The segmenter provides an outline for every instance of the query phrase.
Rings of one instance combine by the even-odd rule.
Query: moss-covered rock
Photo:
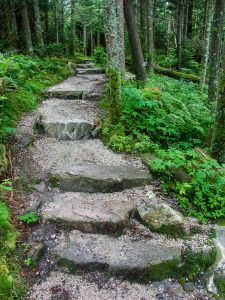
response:
[[[0,176],[4,174],[4,172],[6,172],[8,164],[7,154],[6,147],[2,144],[0,144]]]
[[[138,207],[138,212],[140,217],[146,226],[150,228],[153,231],[175,236],[181,236],[185,235],[185,223],[186,221],[182,214],[177,211],[171,207],[167,203],[163,203],[161,199],[155,198],[149,195],[150,198],[148,203],[142,204]]]

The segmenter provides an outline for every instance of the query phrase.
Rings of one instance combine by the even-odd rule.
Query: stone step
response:
[[[103,91],[103,85],[106,81],[105,75],[101,74],[92,74],[94,75],[82,76],[74,76],[69,78],[61,83],[54,86],[46,90],[47,94],[51,97],[53,97],[61,99],[83,99],[90,94],[97,93],[101,95]]]
[[[102,232],[103,233],[108,233],[121,231],[128,223],[131,217],[134,213],[136,209],[135,201],[129,197],[124,193],[103,194],[99,193],[95,194],[81,193],[63,193],[54,195],[51,202],[46,204],[42,211],[42,214],[44,222],[53,222],[58,224],[64,228],[75,229],[79,230],[83,232],[96,233]]]
[[[57,99],[48,99],[50,100],[43,101],[41,106],[38,110],[38,116],[36,122],[36,127],[42,129],[40,130],[48,136],[53,137],[62,140],[74,140],[88,138],[92,137],[92,132],[95,126],[95,119],[98,113],[97,107],[93,102],[83,101],[64,100],[63,105],[61,100]]]
[[[84,68],[80,69],[82,68],[77,68],[77,74],[80,75],[88,75],[97,74],[101,74],[102,72],[102,70],[100,69],[92,68],[82,69]]]
[[[144,186],[148,184],[152,181],[152,177],[147,170],[138,169],[132,166],[110,166],[91,164],[82,164],[80,165],[73,165],[65,167],[61,169],[57,169],[50,171],[50,181],[56,186],[60,188],[64,191],[85,192],[95,193],[98,192],[104,192],[104,193],[120,191],[130,188],[138,186]]]
[[[45,136],[39,136],[38,140],[34,141],[33,145],[25,149],[18,154],[18,159],[17,159],[20,169],[16,176],[26,176],[29,180],[33,178],[44,180],[48,180],[49,174],[55,170],[67,170],[75,165],[87,164],[109,166],[132,166],[135,168],[147,170],[140,161],[140,159],[135,157],[121,154],[116,154],[105,146],[103,144],[99,139],[88,139],[71,141],[69,140],[58,140],[54,138],[50,138]]]
[[[97,269],[106,269],[113,272],[125,274],[127,275],[144,276],[158,267],[162,269],[164,264],[174,269],[174,264],[178,265],[181,261],[181,246],[169,246],[165,244],[158,244],[148,238],[140,237],[136,240],[134,236],[123,235],[119,237],[111,237],[106,235],[96,234],[85,234],[75,230],[71,232],[67,238],[63,236],[59,238],[59,243],[52,251],[52,253],[58,263],[63,262],[75,267],[78,266],[89,268],[94,266]],[[163,273],[160,269],[159,271]]]
[[[78,67],[76,68],[83,69],[94,68],[94,64],[92,63],[82,63],[75,65]]]

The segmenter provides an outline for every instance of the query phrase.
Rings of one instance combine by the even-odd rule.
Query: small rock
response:
[[[55,239],[56,237],[56,235],[51,235],[51,239]]]
[[[168,204],[157,198],[153,198],[151,194],[149,203],[145,204],[141,204],[138,208],[138,212],[141,218],[152,230],[161,231],[161,230],[171,234],[178,235],[185,232],[185,219],[182,214],[170,207]]]
[[[41,257],[44,253],[44,244],[42,243],[36,243],[38,244],[33,244],[31,247],[31,248],[28,253],[28,258],[30,258],[35,265],[37,265]]]
[[[194,284],[190,283],[186,283],[183,287],[185,291],[190,292],[194,291],[195,289],[195,288]]]

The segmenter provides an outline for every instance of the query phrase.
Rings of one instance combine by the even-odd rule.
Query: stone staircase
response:
[[[92,63],[88,62],[77,66],[77,76],[71,77],[48,90],[49,98],[43,102],[35,114],[20,123],[17,134],[19,140],[23,145],[24,137],[32,135],[31,147],[23,148],[18,155],[18,164],[16,172],[18,176],[24,176],[35,191],[30,196],[32,210],[35,206],[41,216],[41,223],[32,234],[32,243],[42,243],[45,248],[45,254],[40,263],[40,279],[29,294],[27,299],[157,299],[157,289],[149,284],[139,284],[134,282],[141,278],[145,279],[152,268],[175,262],[180,263],[183,245],[176,241],[154,237],[150,231],[136,219],[137,208],[150,200],[147,195],[151,188],[152,177],[139,158],[120,154],[115,154],[93,135],[96,126],[95,122],[96,116],[103,114],[98,107],[98,101],[102,95],[104,84],[108,81],[99,69],[95,69]],[[121,275],[134,280],[124,285],[124,279],[120,279]],[[76,274],[68,275],[71,270],[76,270]],[[31,134],[33,126],[37,132]]]

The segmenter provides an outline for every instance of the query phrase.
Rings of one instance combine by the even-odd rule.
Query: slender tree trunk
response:
[[[209,51],[210,40],[210,36],[212,21],[212,14],[214,6],[214,0],[206,0],[207,2],[206,10],[205,12],[206,16],[205,19],[206,17],[204,28],[205,26],[204,33],[204,38],[205,36],[204,44],[203,63],[203,65],[200,83],[201,88],[204,88],[206,80],[207,71],[208,67]]]
[[[36,37],[37,45],[40,46],[44,46],[44,43],[42,33],[42,29],[40,15],[39,3],[38,0],[33,0],[32,3],[33,1],[34,17],[34,21]]]
[[[147,17],[148,19],[147,11],[148,7],[147,7],[149,0],[140,0],[140,34],[142,49],[145,54],[147,51]]]
[[[213,158],[217,159],[219,163],[225,163],[225,53],[223,53],[223,73],[221,77],[220,87],[218,100],[217,103],[216,117],[214,125],[212,141],[211,150],[211,154]]]
[[[45,41],[47,45],[49,42],[49,0],[46,0],[45,9]]]
[[[56,43],[59,43],[59,19],[58,4],[58,0],[55,4],[55,31]]]
[[[97,45],[98,47],[101,43],[101,36],[99,30],[97,33]]]
[[[64,43],[64,24],[65,20],[63,19],[65,19],[64,12],[64,0],[61,0],[60,15],[60,30],[61,38],[60,36],[61,40],[61,43]]]
[[[177,69],[179,70],[181,68],[182,58],[182,35],[183,29],[182,31],[183,23],[183,0],[178,0],[177,9],[177,35],[176,33],[177,39],[177,50],[176,48],[177,56]]]
[[[143,55],[141,47],[141,44],[136,24],[134,9],[133,7],[132,0],[124,0],[124,10],[125,16],[128,32],[131,49],[134,63],[136,76],[138,80],[143,81],[145,81],[147,77],[146,69]]]
[[[16,16],[15,12],[15,8],[14,1],[12,0],[10,0],[9,6],[10,10],[10,21],[9,38],[10,42],[14,48],[14,49],[18,49],[19,43],[18,30]]]
[[[216,0],[215,3],[215,9],[214,13],[212,26],[211,43],[210,47],[209,68],[209,77],[208,94],[209,102],[214,103],[217,101],[218,95],[218,80],[220,64],[221,54],[222,34],[223,24],[224,12],[224,8],[225,0]]]
[[[185,41],[187,39],[188,25],[189,8],[189,0],[186,0],[185,4],[184,13],[184,21],[183,36],[183,40]]]
[[[193,0],[189,0],[189,4],[188,17],[187,32],[187,37],[190,39],[192,39],[193,27]]]
[[[23,26],[23,31],[25,44],[26,52],[29,54],[33,54],[33,48],[31,36],[31,32],[30,27],[28,13],[27,9],[26,0],[22,0],[21,11]]]
[[[87,55],[87,28],[84,24],[83,29],[83,51],[84,55]]]
[[[71,31],[72,35],[71,33],[72,39],[72,53],[74,57],[76,54],[76,15],[75,4],[75,0],[71,0],[71,27],[72,33]]]
[[[125,72],[125,58],[124,35],[124,27],[123,4],[123,0],[106,0],[105,3],[105,32],[106,42],[108,61],[109,66],[118,72],[123,75]]]
[[[153,66],[154,48],[154,0],[148,0],[147,7],[147,66],[148,70],[153,70]]]

